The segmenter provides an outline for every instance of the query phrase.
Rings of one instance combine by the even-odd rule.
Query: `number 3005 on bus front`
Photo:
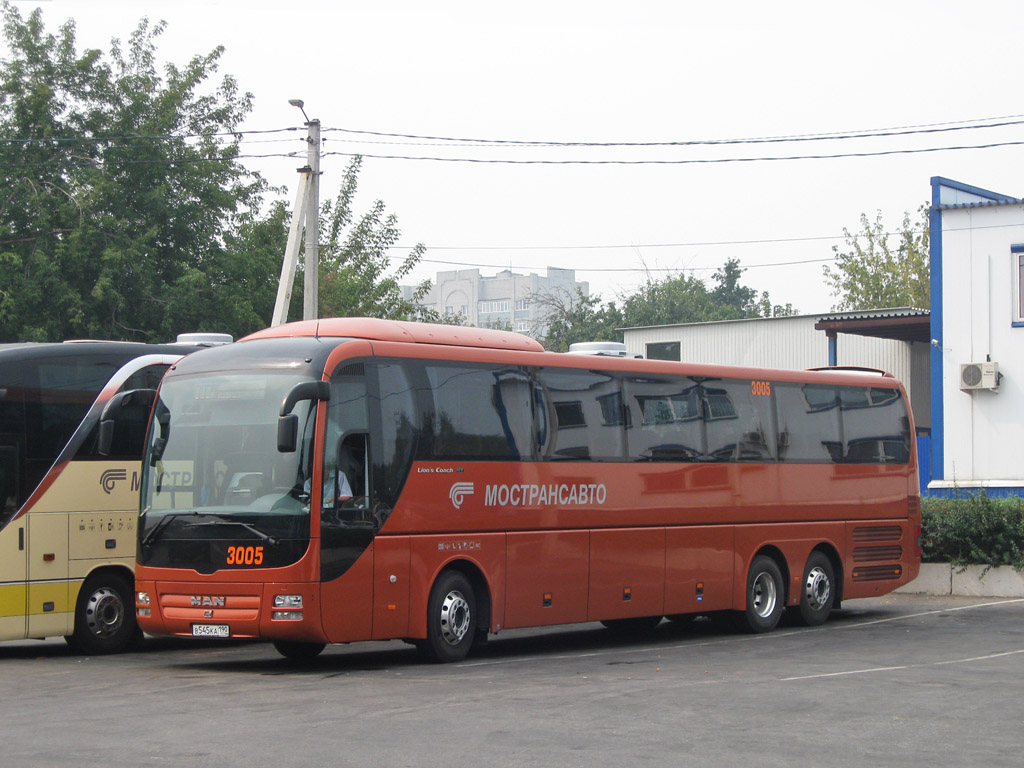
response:
[[[227,551],[226,565],[253,565],[258,566],[263,564],[264,556],[264,546],[228,546]]]

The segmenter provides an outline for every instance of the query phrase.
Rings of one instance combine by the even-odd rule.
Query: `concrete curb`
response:
[[[969,596],[976,597],[1024,597],[1024,574],[1008,566],[990,567],[977,565],[967,566],[955,566],[945,563],[927,563],[921,565],[919,576],[912,582],[896,590],[897,593],[912,594]]]

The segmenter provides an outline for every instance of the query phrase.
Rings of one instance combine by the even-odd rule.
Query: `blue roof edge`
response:
[[[940,187],[945,187],[982,197],[994,202],[1007,203],[1013,203],[1022,202],[1019,198],[990,191],[940,176],[935,176],[930,179],[932,190],[932,206],[940,206],[939,191]]]

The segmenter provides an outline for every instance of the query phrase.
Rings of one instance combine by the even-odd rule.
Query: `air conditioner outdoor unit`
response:
[[[998,364],[994,362],[974,362],[961,364],[960,375],[960,387],[961,391],[985,390],[998,391],[1000,375],[998,371]]]

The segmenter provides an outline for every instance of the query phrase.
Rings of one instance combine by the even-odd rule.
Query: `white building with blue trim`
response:
[[[930,224],[931,302],[931,480],[928,493],[938,496],[983,489],[991,496],[1024,495],[1024,337],[1024,201],[937,176],[931,179],[932,197]]]

